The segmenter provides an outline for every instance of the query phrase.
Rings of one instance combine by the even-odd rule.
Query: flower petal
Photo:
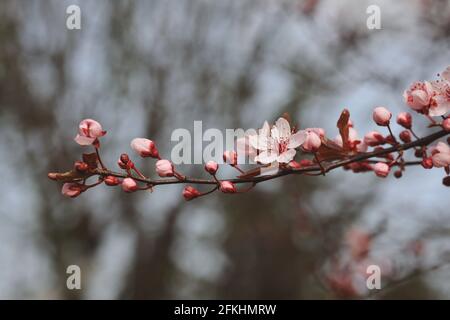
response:
[[[275,126],[276,127],[278,136],[277,139],[287,139],[290,137],[291,133],[291,131],[289,123],[285,118],[280,118],[276,121]],[[273,131],[272,134],[273,136]]]
[[[445,99],[447,98],[441,97],[436,97],[436,106],[434,106],[430,107],[429,111],[429,115],[432,116],[438,116],[445,115],[450,109],[450,102]]]
[[[302,130],[290,136],[288,146],[286,146],[290,149],[293,149],[303,144],[306,138],[306,132],[303,130]]]
[[[265,151],[256,156],[254,160],[257,162],[261,162],[263,164],[268,164],[273,162],[277,159],[278,155],[274,152],[269,151]]]
[[[95,138],[86,137],[78,134],[77,135],[74,139],[78,144],[83,146],[90,145],[97,139]]]
[[[282,154],[278,156],[277,161],[280,163],[287,163],[291,161],[294,157],[296,153],[296,150],[294,149],[289,149],[283,153]]]

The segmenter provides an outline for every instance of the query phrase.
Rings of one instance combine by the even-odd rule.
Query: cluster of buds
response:
[[[182,193],[185,200],[191,200],[211,193],[218,190],[227,194],[247,192],[258,183],[291,174],[316,175],[324,175],[329,171],[339,167],[356,172],[365,172],[372,171],[377,177],[386,178],[395,166],[394,177],[400,178],[408,165],[422,165],[425,169],[443,168],[445,172],[443,184],[450,187],[450,154],[449,139],[432,144],[450,133],[450,117],[446,116],[450,109],[450,66],[440,76],[439,80],[414,83],[404,94],[406,104],[429,121],[428,128],[439,128],[441,130],[420,138],[413,130],[413,117],[408,111],[397,114],[396,123],[403,128],[397,137],[391,129],[393,114],[385,107],[377,106],[373,111],[372,118],[376,125],[381,126],[385,133],[373,130],[360,138],[351,120],[349,111],[344,109],[337,123],[339,134],[333,139],[328,138],[324,129],[315,127],[300,130],[298,126],[293,124],[288,115],[283,115],[272,126],[266,121],[261,128],[253,134],[249,134],[236,140],[237,150],[226,150],[223,154],[223,162],[240,173],[231,179],[218,178],[219,163],[209,160],[203,168],[211,179],[191,178],[178,172],[173,162],[162,158],[154,141],[144,138],[136,138],[131,141],[130,147],[139,157],[156,159],[155,172],[161,179],[152,179],[143,174],[126,153],[121,154],[116,164],[123,172],[114,172],[106,167],[100,157],[100,138],[106,134],[99,122],[89,119],[81,121],[75,141],[82,146],[93,146],[96,152],[83,155],[83,160],[75,162],[72,170],[64,173],[49,173],[49,178],[64,182],[62,193],[69,197],[76,197],[87,190],[104,183],[108,186],[121,186],[123,191],[130,193],[140,190],[152,191],[154,187],[163,184],[187,184]],[[251,159],[256,167],[245,171],[238,165],[238,153]],[[421,161],[406,161],[404,152],[411,149]],[[196,189],[192,184],[213,186],[203,193]],[[91,176],[97,176],[98,180],[90,185],[86,183]],[[237,184],[247,184],[246,188],[238,188]]]

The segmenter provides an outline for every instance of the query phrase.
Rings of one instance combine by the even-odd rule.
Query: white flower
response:
[[[306,134],[303,130],[293,134],[292,135],[289,123],[285,118],[279,118],[271,129],[267,122],[265,122],[263,128],[259,130],[259,135],[254,135],[249,137],[250,146],[260,151],[260,153],[256,156],[254,160],[263,164],[267,164],[275,162],[282,163],[288,163],[293,159],[296,153],[295,148],[299,147],[306,140]]]

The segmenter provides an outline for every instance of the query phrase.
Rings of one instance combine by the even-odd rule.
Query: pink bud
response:
[[[117,177],[113,176],[106,176],[104,180],[105,184],[109,186],[115,186],[119,184],[120,184],[120,180]]]
[[[136,152],[142,157],[146,157],[159,158],[159,153],[154,142],[151,140],[143,138],[136,138],[131,141],[131,148]]]
[[[412,142],[411,141],[411,135],[410,131],[406,130],[403,130],[400,134],[399,136],[402,141],[406,143]]]
[[[74,164],[75,171],[76,170],[80,172],[84,172],[87,171],[89,167],[87,163],[80,161],[76,161]]]
[[[379,132],[375,131],[371,131],[364,136],[364,143],[372,147],[377,146],[383,143],[384,143],[385,139],[384,138]]]
[[[121,169],[128,170],[132,168],[133,168],[134,164],[133,163],[130,159],[129,156],[125,153],[123,153],[119,158],[118,162],[117,160],[118,165]]]
[[[211,174],[212,175],[214,175],[217,171],[218,170],[218,166],[217,162],[213,161],[208,161],[205,166],[205,170]]]
[[[221,181],[220,184],[220,191],[224,192],[225,193],[235,193],[237,191],[235,186],[232,182],[228,181]]]
[[[389,123],[392,116],[391,112],[385,108],[383,107],[376,107],[373,112],[373,119],[378,125],[383,126],[387,126]]]
[[[97,139],[98,138],[103,136],[107,133],[102,128],[101,124],[94,120],[90,119],[86,119],[81,121],[79,125],[79,132],[75,138],[76,142],[81,145],[89,145],[94,144]]]
[[[237,153],[234,151],[225,151],[223,154],[223,160],[224,162],[229,164],[232,166],[238,165],[237,164]]]
[[[138,188],[137,184],[135,180],[131,178],[124,178],[122,182],[122,187],[123,191],[130,193],[136,191]]]
[[[412,117],[410,113],[406,112],[402,112],[398,114],[397,119],[397,123],[407,129],[411,129],[412,125]]]
[[[174,176],[174,168],[172,163],[168,160],[162,159],[163,160],[158,160],[156,163],[156,171],[160,177],[170,177]]]
[[[302,167],[300,163],[294,160],[293,160],[288,163],[288,167],[291,169],[300,169]]]
[[[308,159],[303,159],[299,162],[302,168],[303,167],[308,167],[314,165],[313,161],[312,161]]]
[[[65,196],[69,197],[74,198],[80,195],[85,189],[86,188],[82,185],[77,183],[64,183],[61,193]]]
[[[386,163],[382,162],[377,162],[373,167],[373,169],[375,173],[378,177],[383,177],[383,178],[388,176],[390,169],[390,168]]]
[[[304,150],[308,152],[315,152],[320,148],[321,144],[321,139],[319,135],[315,132],[311,130],[306,130],[306,136],[305,140],[302,145],[303,150]]]
[[[432,157],[427,157],[429,158],[424,158],[421,163],[422,167],[426,169],[429,169],[433,168],[433,162]]]
[[[189,201],[196,198],[200,196],[201,194],[198,190],[191,186],[186,186],[183,191],[183,196],[187,202],[188,201]]]
[[[443,119],[442,125],[443,129],[448,132],[450,132],[450,117],[447,117],[444,121]]]

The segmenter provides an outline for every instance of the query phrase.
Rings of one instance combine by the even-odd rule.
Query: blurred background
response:
[[[80,119],[94,118],[109,132],[102,140],[103,161],[113,169],[120,152],[131,152],[129,143],[133,137],[146,137],[156,141],[162,154],[169,155],[174,143],[169,140],[175,128],[193,129],[194,120],[203,120],[203,128],[257,128],[287,111],[303,127],[323,127],[331,139],[337,134],[336,121],[344,107],[348,107],[360,136],[376,127],[370,118],[373,106],[384,105],[396,114],[407,109],[402,100],[402,91],[414,80],[432,79],[450,63],[450,4],[447,0],[357,1],[308,0],[193,0],[113,1],[1,0],[0,5],[0,152],[3,187],[0,197],[0,298],[5,299],[208,299],[231,299],[450,298],[449,270],[450,206],[449,191],[442,184],[443,171],[409,167],[402,178],[378,179],[373,173],[355,174],[338,169],[325,177],[288,177],[257,186],[251,193],[232,196],[217,193],[186,203],[181,196],[182,186],[163,186],[150,193],[125,194],[118,188],[98,187],[73,200],[60,195],[61,185],[46,178],[49,171],[67,171],[86,149],[73,142]],[[375,292],[365,289],[365,265],[380,265],[383,289]],[[81,30],[66,29],[66,8],[73,3],[81,8]],[[66,268],[75,263],[82,271],[82,290],[68,290]],[[366,25],[368,5],[377,4],[381,11],[381,29],[369,30]],[[185,174],[203,175],[202,166],[180,166]],[[135,159],[145,173],[153,172],[153,161]],[[415,118],[418,134],[428,133],[424,120]]]

